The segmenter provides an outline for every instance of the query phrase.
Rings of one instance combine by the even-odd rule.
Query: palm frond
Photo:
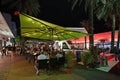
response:
[[[10,3],[14,1],[15,0],[1,0],[1,5],[3,5],[3,6]]]
[[[72,3],[72,11],[76,6],[81,4],[82,0],[73,0]]]
[[[104,18],[105,21],[109,16],[110,18],[113,14],[117,15],[120,14],[119,12],[120,10],[120,0],[100,0],[99,4],[96,4],[96,9],[95,7],[94,12],[98,18],[99,19]]]
[[[103,2],[101,3],[106,4],[106,0],[100,0],[100,2]]]
[[[21,3],[22,5],[21,0],[16,0],[18,1],[15,1],[12,3],[13,4],[8,7],[11,9],[12,9],[16,7],[16,9],[20,9],[17,7],[20,7]]]
[[[86,0],[85,5],[85,9],[86,13],[87,11],[90,6],[90,3],[91,5],[93,1],[90,0]]]
[[[27,6],[28,10],[28,13],[32,12],[35,16],[36,15],[40,12],[40,6],[38,2],[38,0],[28,0],[27,5],[28,3],[28,8]]]
[[[9,9],[15,9],[23,13],[32,14],[33,15],[37,15],[40,11],[40,5],[38,0],[15,0],[17,1],[11,0],[6,0],[2,2],[2,5],[8,5],[9,4],[8,10]]]

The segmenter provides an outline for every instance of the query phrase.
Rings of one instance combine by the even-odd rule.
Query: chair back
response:
[[[65,57],[62,57],[58,59],[58,63],[59,67],[64,66],[65,62]]]
[[[57,69],[58,63],[58,59],[56,58],[50,58],[50,69]]]
[[[39,63],[38,68],[39,69],[48,69],[48,62],[47,64],[48,60],[46,59],[42,60],[38,60],[38,65]]]

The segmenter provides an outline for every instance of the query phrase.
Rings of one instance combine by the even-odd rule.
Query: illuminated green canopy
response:
[[[58,25],[53,24],[42,20],[36,18],[25,14],[20,14],[20,18],[21,30],[21,36],[25,37],[34,38],[40,39],[43,40],[67,40],[75,38],[78,38],[82,36],[86,36],[87,34],[74,31],[71,30],[60,26]]]

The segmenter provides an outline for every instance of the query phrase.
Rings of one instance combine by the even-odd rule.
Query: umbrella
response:
[[[24,14],[20,14],[21,31],[21,36],[26,37],[35,38],[45,40],[68,40],[74,38],[78,38],[82,36],[86,36],[88,34],[79,32],[73,31],[71,30],[58,25],[53,24],[46,21],[41,20],[31,16]]]

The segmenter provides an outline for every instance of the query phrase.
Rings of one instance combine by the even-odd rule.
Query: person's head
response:
[[[48,52],[45,51],[44,54],[47,55],[48,55]]]

